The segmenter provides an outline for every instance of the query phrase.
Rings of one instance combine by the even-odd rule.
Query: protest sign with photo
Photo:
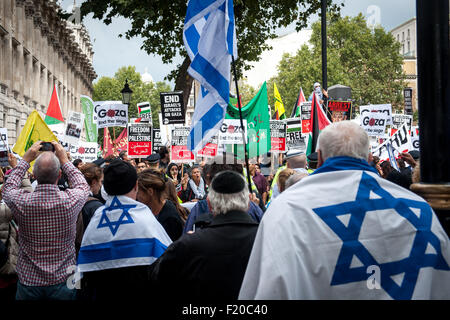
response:
[[[305,152],[306,150],[306,143],[305,138],[302,134],[302,125],[299,118],[290,118],[285,120],[286,122],[287,127],[286,132],[286,146],[288,150],[293,149],[297,149]]]
[[[360,125],[366,132],[369,136],[384,137],[386,129],[387,117],[386,113],[372,112],[367,112],[359,118],[361,122]]]
[[[80,139],[81,135],[82,127],[83,129],[84,114],[79,112],[69,111],[69,114],[67,120],[66,128],[65,132],[64,141],[72,145],[77,145]]]
[[[371,112],[376,112],[385,113],[387,117],[387,125],[392,125],[392,105],[390,104],[378,104],[376,105],[372,105],[360,106],[359,108],[361,117],[363,117],[366,113]]]
[[[152,123],[152,114],[150,102],[141,102],[143,103],[138,103],[137,105],[139,117],[140,117],[142,121]]]
[[[7,128],[0,128],[0,166],[4,167],[9,166],[8,157],[8,152],[9,148],[8,141],[8,135]]]
[[[400,114],[392,114],[392,116],[393,128],[397,129],[401,127],[404,123],[406,123],[408,131],[411,131],[413,116],[412,115]]]
[[[71,146],[70,148],[70,152],[72,159],[80,159],[85,163],[94,162],[97,158],[98,148],[98,144],[95,142],[84,142],[80,141],[77,146]]]
[[[219,127],[218,138],[219,144],[243,144],[245,143],[243,139],[242,131],[244,130],[244,136],[247,140],[247,121],[245,118],[243,121],[244,128],[242,128],[240,120],[236,119],[224,119],[222,124],[220,128]]]
[[[146,123],[128,123],[128,156],[131,158],[144,158],[152,154],[152,128],[150,124]]]
[[[407,128],[405,123],[401,128],[399,128],[395,134],[391,136],[387,139],[372,152],[374,156],[380,157],[380,160],[388,160],[389,156],[386,146],[389,142],[395,150],[398,150],[398,152],[407,152],[412,149],[411,142],[411,137],[407,129]]]
[[[189,135],[190,131],[190,127],[177,127],[172,130],[171,153],[171,161],[178,163],[188,163],[194,161],[194,155],[187,147],[187,139]]]
[[[126,127],[128,122],[128,107],[126,104],[118,103],[104,103],[99,105],[97,104],[95,108],[97,112],[97,125],[98,129],[109,127],[116,127],[114,126],[122,127]]]
[[[300,105],[300,110],[302,130],[301,130],[303,134],[310,133],[311,131],[311,109],[312,103],[313,102],[310,101],[306,102],[302,102]]]
[[[152,147],[153,153],[158,153],[160,147],[164,146],[162,143],[160,129],[153,129],[152,132]]]
[[[286,130],[287,126],[285,121],[279,120],[271,120],[270,123],[271,146],[271,152],[280,153],[286,152]]]
[[[207,143],[204,148],[203,148],[197,152],[197,156],[207,158],[213,158],[217,155],[218,147],[218,138],[215,136],[213,136],[210,141],[210,142]]]
[[[174,92],[160,92],[161,107],[162,119],[162,124],[166,125],[171,124],[184,124],[185,120],[185,112],[184,108],[183,95],[182,91],[178,91]]]

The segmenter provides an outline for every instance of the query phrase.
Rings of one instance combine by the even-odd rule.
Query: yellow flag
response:
[[[22,157],[25,153],[35,142],[39,140],[49,142],[54,141],[58,141],[58,139],[49,128],[36,110],[32,111],[27,120],[24,127],[21,132],[14,147],[13,147],[12,151]]]
[[[281,119],[285,119],[285,111],[283,103],[280,95],[277,88],[276,84],[274,82],[274,97],[275,103],[274,101],[275,113],[275,119],[277,120]]]

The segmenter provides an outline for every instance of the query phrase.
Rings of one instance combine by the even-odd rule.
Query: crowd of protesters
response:
[[[154,296],[171,299],[176,298],[237,299],[260,223],[267,212],[274,211],[284,199],[281,195],[294,186],[302,185],[324,162],[324,149],[306,156],[303,152],[291,150],[283,157],[277,170],[271,170],[256,159],[250,162],[251,187],[247,185],[246,167],[232,155],[226,154],[191,166],[170,162],[169,151],[166,147],[144,159],[130,159],[124,150],[117,155],[99,159],[91,163],[84,163],[78,159],[71,161],[70,156],[59,143],[53,142],[55,151],[40,152],[40,142],[35,142],[19,161],[9,153],[9,167],[1,171],[0,239],[5,253],[5,261],[0,261],[0,300],[101,300],[123,298],[143,299]],[[88,255],[89,240],[101,237],[96,233],[107,221],[112,232],[112,244],[117,230],[124,227],[105,218],[105,210],[114,205],[114,196],[130,207],[136,206],[156,219],[141,221],[156,226],[147,236],[156,231],[162,239],[151,261],[112,265],[99,264],[83,273],[81,285],[75,288],[68,285],[68,279],[72,277],[78,263]],[[402,153],[398,161],[399,171],[393,168],[389,161],[382,162],[369,154],[365,162],[377,175],[406,189],[414,182],[418,182],[419,153]],[[258,297],[247,288],[243,293],[246,298]],[[261,293],[262,297],[276,298],[276,293]],[[128,215],[126,223],[136,224],[137,220]],[[448,238],[443,247],[448,255]],[[246,283],[253,280],[251,276],[246,276]],[[142,232],[135,226],[135,233]]]

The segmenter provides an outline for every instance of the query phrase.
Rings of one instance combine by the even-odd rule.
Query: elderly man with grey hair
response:
[[[42,142],[38,141],[27,150],[22,159],[11,173],[3,188],[3,199],[11,210],[19,230],[19,254],[17,270],[19,280],[16,296],[16,300],[73,300],[77,292],[66,283],[70,275],[70,269],[76,265],[75,250],[76,220],[88,196],[90,188],[80,171],[70,162],[64,149],[58,142],[52,142],[53,151],[41,151]],[[33,192],[27,192],[19,188],[22,178],[34,160],[33,173],[39,183]],[[57,182],[63,172],[66,174],[70,187],[63,191],[59,190]]]
[[[172,243],[161,257],[154,264],[154,268],[151,277],[157,288],[153,289],[161,297],[173,300],[181,299],[223,301],[236,300],[237,298],[257,229],[258,225],[247,213],[249,202],[248,188],[244,176],[234,171],[224,171],[217,174],[212,180],[207,200],[214,217],[209,225],[190,234],[185,234],[178,240]]]
[[[266,212],[260,224],[238,299],[450,299],[450,246],[449,239],[429,205],[417,195],[378,176],[376,170],[368,164],[369,140],[365,131],[358,125],[349,121],[342,121],[327,126],[320,134],[318,144],[318,169],[301,182],[293,185],[282,193]]]

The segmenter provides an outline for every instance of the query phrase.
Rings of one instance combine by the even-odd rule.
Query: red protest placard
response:
[[[194,160],[194,155],[191,151],[187,149],[187,146],[178,146],[172,145],[171,150],[171,161],[179,163],[188,162],[193,162]]]

